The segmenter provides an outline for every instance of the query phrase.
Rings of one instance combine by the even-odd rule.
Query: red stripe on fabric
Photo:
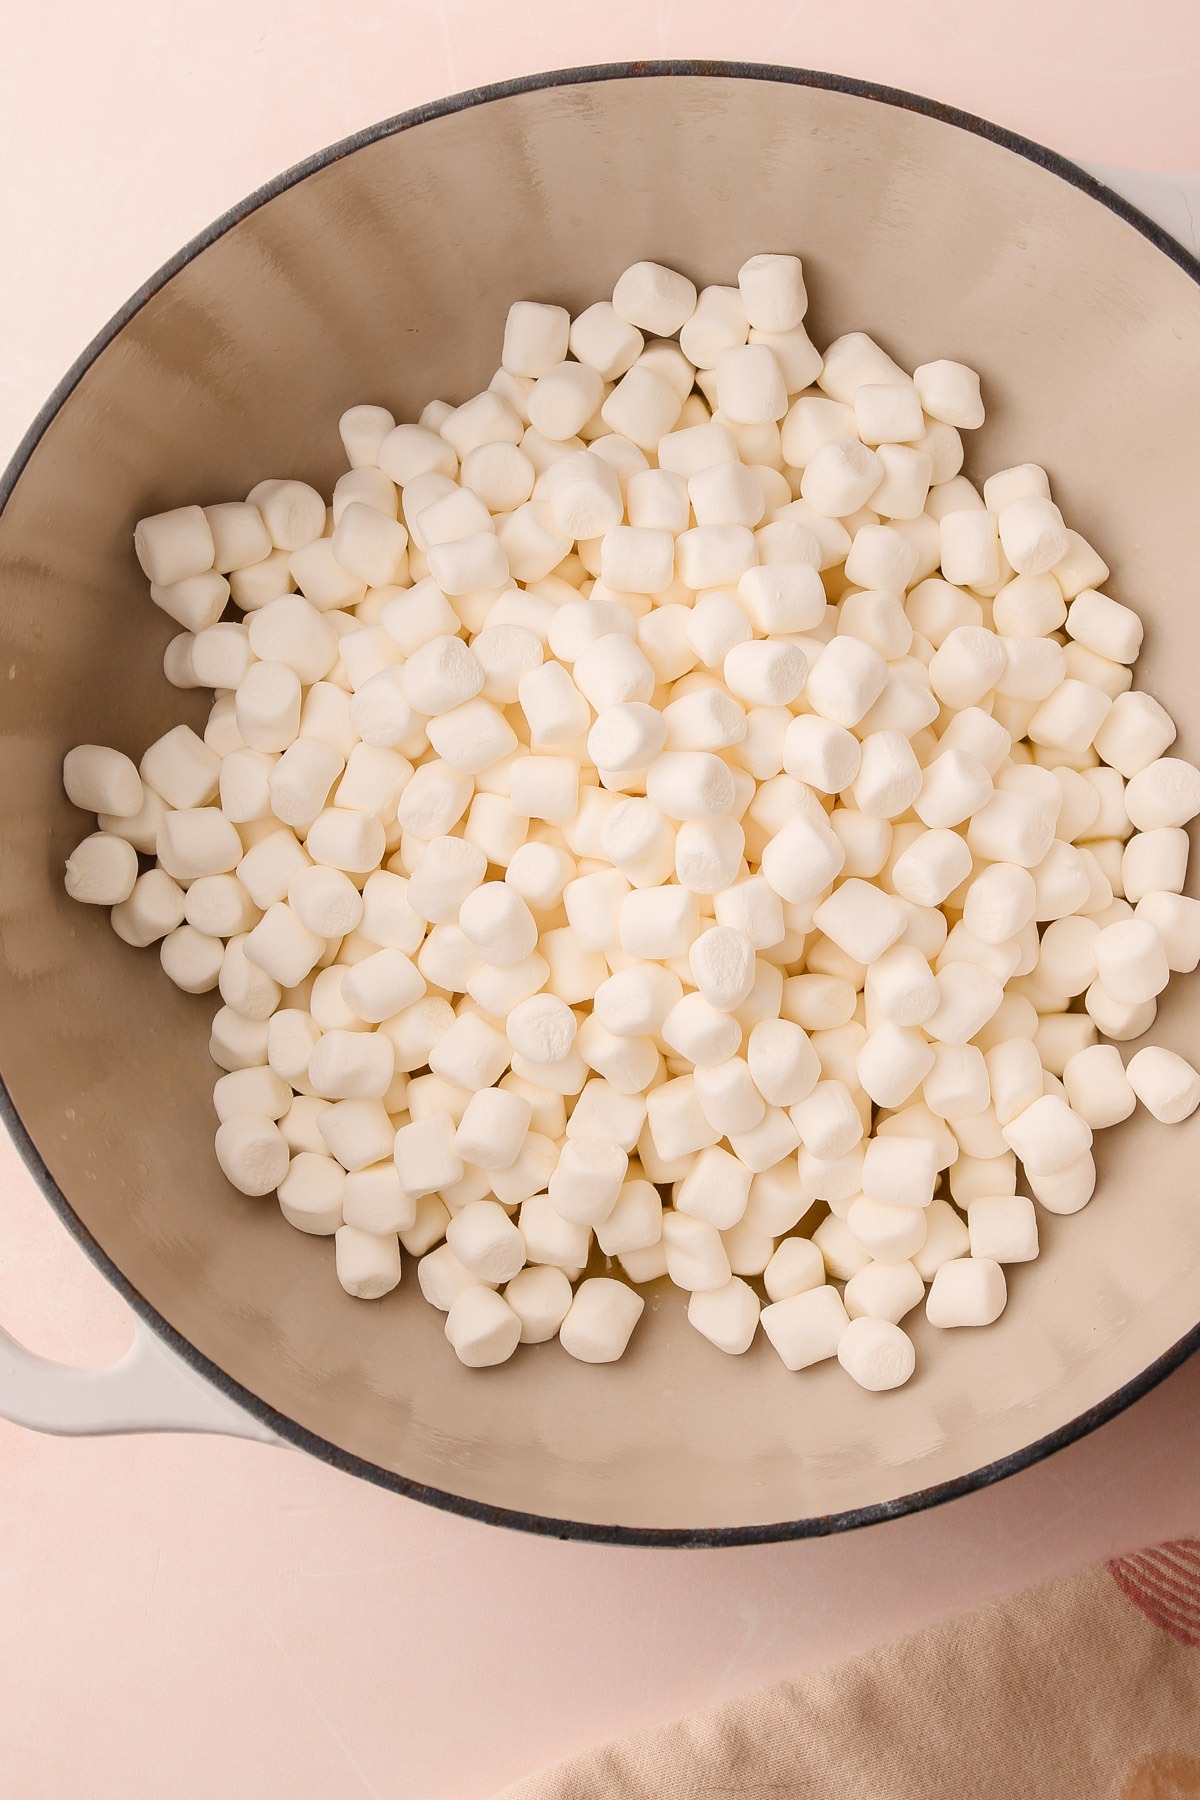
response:
[[[1138,1558],[1131,1560],[1144,1579],[1155,1581],[1160,1589],[1185,1606],[1200,1612],[1200,1585],[1190,1580],[1180,1580],[1170,1565],[1156,1559]]]
[[[1200,1647],[1200,1601],[1193,1593],[1184,1594],[1182,1606],[1179,1595],[1171,1585],[1164,1583],[1158,1569],[1147,1561],[1147,1554],[1113,1561],[1106,1566],[1125,1597],[1154,1625],[1188,1647]]]

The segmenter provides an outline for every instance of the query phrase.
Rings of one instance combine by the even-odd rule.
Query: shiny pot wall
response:
[[[982,370],[990,422],[970,445],[969,473],[1033,458],[1048,466],[1068,518],[1097,542],[1114,568],[1113,590],[1143,612],[1148,643],[1138,678],[1180,719],[1182,753],[1198,755],[1192,487],[1200,460],[1200,291],[1190,259],[1066,164],[928,103],[786,71],[662,65],[537,78],[397,119],[294,172],[218,226],[132,304],[68,381],[18,458],[0,528],[0,808],[0,1068],[50,1197],[141,1309],[287,1437],[387,1485],[491,1519],[609,1539],[726,1542],[831,1529],[903,1510],[997,1477],[1114,1411],[1186,1353],[1200,1313],[1197,1126],[1166,1130],[1140,1114],[1101,1145],[1099,1197],[1076,1218],[1043,1217],[1043,1258],[1012,1273],[1010,1307],[995,1329],[941,1336],[917,1324],[918,1377],[895,1395],[865,1395],[833,1365],[791,1376],[761,1340],[746,1358],[727,1358],[687,1327],[680,1295],[656,1292],[624,1361],[591,1369],[548,1344],[482,1374],[458,1366],[408,1267],[401,1290],[378,1305],[353,1302],[336,1286],[330,1244],[291,1231],[271,1201],[248,1201],[227,1187],[212,1157],[210,999],[189,999],[61,889],[62,860],[88,825],[60,793],[61,755],[80,739],[139,751],[180,716],[199,724],[204,700],[166,687],[160,657],[173,626],[150,605],[130,548],[136,518],[179,503],[237,497],[264,475],[298,476],[328,489],[343,464],[335,421],[347,404],[374,400],[409,418],[433,395],[463,400],[489,378],[509,302],[534,295],[576,307],[606,293],[626,263],[653,256],[703,281],[729,281],[754,250],[793,249],[805,257],[815,341],[858,327],[876,334],[904,364],[955,356]],[[1189,1049],[1187,983],[1164,1003],[1155,1039]]]

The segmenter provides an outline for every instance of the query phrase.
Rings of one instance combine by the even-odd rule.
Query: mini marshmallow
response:
[[[454,1299],[446,1315],[445,1334],[460,1361],[470,1368],[491,1367],[507,1360],[514,1352],[520,1339],[522,1324],[517,1314],[498,1293],[486,1286],[474,1285],[465,1289]]]
[[[288,1146],[276,1124],[267,1117],[239,1114],[221,1123],[216,1134],[216,1156],[223,1173],[235,1188],[250,1196],[263,1196],[282,1185],[289,1170]]]
[[[923,1209],[880,1204],[862,1195],[850,1202],[846,1216],[846,1222],[857,1241],[874,1260],[885,1263],[905,1262],[922,1247],[927,1227]]]
[[[698,1066],[723,1062],[736,1053],[741,1044],[741,1028],[737,1021],[713,1007],[698,993],[688,993],[676,1004],[663,1021],[661,1035],[669,1047],[692,1064]]]
[[[941,565],[945,580],[954,585],[966,587],[987,587],[1000,581],[1000,546],[996,515],[985,509],[969,509],[946,512],[940,519]]]
[[[768,1338],[788,1370],[799,1370],[836,1355],[839,1343],[849,1324],[848,1316],[838,1292],[830,1286],[821,1286],[772,1302],[761,1311],[761,1323]]]
[[[923,774],[909,741],[900,731],[884,730],[870,733],[862,740],[859,769],[851,785],[855,803],[860,811],[872,817],[892,819],[906,812],[916,801],[923,788]]]
[[[804,469],[800,484],[801,498],[818,514],[832,518],[845,518],[866,504],[882,479],[883,467],[877,455],[859,442],[848,439],[835,439],[816,450]]]
[[[401,1263],[398,1243],[394,1235],[377,1236],[343,1224],[335,1232],[335,1262],[338,1279],[344,1289],[355,1298],[369,1300],[379,1299],[398,1285],[401,1275]]]
[[[1154,999],[1143,1002],[1123,1002],[1115,1000],[1098,979],[1089,986],[1084,997],[1086,1010],[1100,1031],[1107,1037],[1117,1042],[1125,1042],[1140,1036],[1154,1024],[1158,1005]]]
[[[215,550],[210,523],[205,511],[197,506],[187,506],[144,518],[137,523],[134,535],[135,554],[148,580],[161,587],[174,584],[213,569]]]
[[[972,865],[971,851],[957,833],[943,829],[934,829],[919,835],[896,859],[892,867],[892,884],[897,894],[919,906],[938,906],[969,875]],[[1032,880],[1030,886],[1030,901],[1032,917]]]
[[[761,343],[727,346],[717,352],[715,365],[717,401],[724,418],[735,424],[760,424],[782,419],[788,410],[787,391],[782,369],[769,349]]]
[[[793,719],[787,728],[784,743],[784,768],[791,775],[824,793],[840,793],[851,785],[858,772],[861,755],[860,743],[849,730],[815,713],[808,713]]]
[[[473,1279],[493,1286],[511,1280],[524,1265],[526,1257],[524,1240],[519,1230],[496,1201],[484,1199],[467,1204],[451,1218],[446,1228],[446,1240],[452,1252]]]
[[[1174,893],[1156,891],[1145,895],[1136,903],[1135,916],[1148,919],[1159,933],[1172,972],[1192,972],[1200,961],[1200,901]]]
[[[881,1392],[901,1386],[910,1378],[915,1368],[915,1348],[899,1325],[879,1317],[861,1315],[852,1319],[839,1339],[837,1354],[840,1364],[859,1386],[871,1392]]]
[[[569,1354],[584,1362],[595,1363],[615,1361],[623,1354],[645,1305],[642,1297],[622,1283],[608,1278],[590,1278],[580,1284],[559,1332],[560,1343]]]
[[[782,827],[763,848],[761,860],[762,874],[772,889],[784,902],[799,903],[814,900],[837,876],[844,865],[845,853],[840,841],[827,826],[819,826],[801,816]]]
[[[1093,1044],[1079,1050],[1066,1061],[1061,1075],[1071,1108],[1095,1131],[1116,1124],[1133,1114],[1137,1098],[1127,1076],[1118,1051],[1113,1045]]]
[[[612,306],[618,316],[630,324],[657,337],[670,337],[676,334],[695,309],[697,297],[695,286],[685,277],[656,263],[645,261],[630,266],[619,278],[613,291]]]
[[[745,1212],[752,1173],[735,1157],[721,1148],[714,1146],[701,1150],[685,1178],[673,1186],[673,1203],[678,1213],[704,1220],[719,1230],[729,1229],[739,1221]]]
[[[933,418],[960,429],[977,429],[984,422],[984,410],[980,394],[980,382],[977,373],[961,363],[947,360],[938,360],[918,366],[912,376],[924,411]]]
[[[726,686],[739,699],[752,706],[786,706],[794,700],[804,686],[808,671],[807,659],[802,651],[793,644],[758,640],[735,645],[725,656],[723,671]]]
[[[66,862],[64,883],[68,894],[74,899],[94,905],[114,906],[127,901],[133,893],[138,877],[137,851],[124,839],[101,831],[84,839],[74,850]],[[186,872],[182,866],[166,873],[184,876]]]
[[[1010,565],[1018,575],[1036,575],[1049,572],[1065,555],[1069,547],[1066,529],[1059,509],[1049,498],[1041,495],[1027,495],[999,504],[997,519],[1000,542]]]
[[[1116,696],[1108,713],[1095,734],[1094,747],[1102,760],[1129,780],[1161,756],[1176,739],[1176,727],[1165,710],[1151,695],[1130,691]]]
[[[707,1004],[723,1012],[732,1012],[745,1000],[753,985],[755,970],[754,949],[747,937],[737,930],[723,926],[713,926],[694,939],[687,952],[693,980]]]
[[[634,366],[614,386],[600,409],[602,419],[611,431],[629,439],[642,451],[654,451],[662,437],[672,431],[680,417],[681,401],[671,384],[650,367]]]
[[[877,1204],[905,1208],[927,1208],[932,1201],[937,1172],[934,1150],[930,1141],[897,1137],[876,1137],[868,1144],[863,1167],[863,1194]]]
[[[855,727],[879,697],[887,680],[887,666],[877,652],[857,639],[839,636],[827,644],[809,674],[806,690],[807,701],[815,713],[847,729]]]
[[[747,1282],[735,1277],[723,1287],[715,1290],[692,1292],[687,1308],[689,1323],[718,1348],[729,1354],[742,1354],[749,1348],[757,1329],[760,1311],[758,1298]]]
[[[1126,1077],[1136,1097],[1160,1123],[1173,1124],[1190,1117],[1200,1103],[1200,1076],[1186,1060],[1173,1051],[1158,1046],[1147,1046],[1136,1052],[1126,1067]]]
[[[1138,1005],[1154,999],[1167,985],[1170,973],[1162,940],[1149,920],[1132,918],[1111,924],[1098,933],[1094,945],[1097,973],[1106,992],[1116,1003]]]
[[[896,1324],[925,1297],[924,1282],[911,1260],[894,1264],[872,1263],[846,1282],[843,1298],[850,1319],[874,1319]]]
[[[850,879],[842,883],[813,913],[814,924],[849,955],[859,962],[870,964],[900,938],[905,928],[905,917],[897,902],[870,883],[857,879]]]
[[[971,1201],[968,1210],[971,1258],[1001,1264],[1034,1260],[1040,1251],[1036,1213],[1032,1202],[1023,1196],[1015,1195],[983,1195]]]
[[[278,1121],[290,1107],[292,1097],[291,1088],[269,1069],[258,1067],[227,1074],[220,1078],[214,1086],[213,1100],[219,1121],[245,1115],[257,1115]]]
[[[930,1324],[942,1329],[991,1324],[1000,1316],[1007,1302],[1007,1288],[1002,1268],[994,1260],[972,1257],[952,1259],[941,1264],[933,1276],[926,1302],[926,1316]]]
[[[813,1232],[812,1241],[820,1250],[829,1278],[845,1283],[871,1263],[870,1255],[859,1243],[845,1220],[832,1213]]]
[[[1128,781],[1125,792],[1125,804],[1129,819],[1138,831],[1185,825],[1200,812],[1200,772],[1192,765],[1177,758],[1161,757],[1136,772]]]
[[[725,1286],[731,1277],[728,1257],[719,1231],[712,1223],[667,1209],[662,1217],[662,1244],[666,1256],[668,1273],[674,1285],[690,1293],[714,1291]]]
[[[839,1080],[821,1080],[806,1098],[789,1109],[791,1121],[806,1148],[823,1160],[833,1160],[849,1152],[863,1137],[862,1121],[848,1088]]]
[[[88,812],[131,818],[141,810],[146,796],[136,766],[121,752],[96,745],[80,745],[69,751],[63,761],[62,774],[64,788],[72,804]]]
[[[1030,1175],[1055,1175],[1092,1148],[1092,1132],[1086,1121],[1072,1111],[1066,1102],[1054,1095],[1043,1095],[1001,1129],[1005,1141],[1016,1153]]]

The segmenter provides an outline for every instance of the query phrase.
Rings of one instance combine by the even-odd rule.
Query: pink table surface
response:
[[[294,1453],[212,1439],[50,1440],[0,1424],[0,1790],[7,1800],[235,1795],[264,1800],[481,1800],[513,1778],[579,1746],[833,1658],[1084,1562],[1196,1524],[1200,1505],[1200,1359],[1119,1420],[1041,1467],[943,1510],[840,1539],[716,1553],[607,1550],[507,1535],[397,1499]],[[860,6],[612,0],[414,0],[332,9],[307,0],[110,0],[99,6],[26,8],[10,25],[0,77],[0,139],[9,176],[0,195],[6,277],[0,289],[0,453],[7,454],[64,367],[139,281],[212,217],[280,168],[369,121],[446,92],[540,68],[641,56],[731,57],[829,68],[934,94],[1095,163],[1172,170],[1200,169],[1200,11],[1183,0],[1012,0],[995,10],[960,0],[862,0]],[[69,1242],[6,1141],[0,1140],[0,1319],[34,1349],[85,1366],[116,1357],[130,1338],[124,1306]],[[1184,225],[1195,188],[1151,196],[1166,221]]]

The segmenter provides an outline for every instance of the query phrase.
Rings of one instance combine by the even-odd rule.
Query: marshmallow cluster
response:
[[[204,735],[179,724],[140,757],[83,744],[64,759],[67,796],[98,821],[65,866],[71,896],[110,909],[113,928],[191,994],[215,994],[216,1158],[235,1189],[277,1201],[296,1229],[333,1239],[337,1277],[349,1295],[376,1300],[398,1284],[405,1255],[462,1363],[482,1368],[550,1338],[587,1363],[621,1356],[644,1308],[638,1288],[663,1276],[686,1293],[688,1321],[727,1355],[764,1336],[790,1370],[833,1358],[870,1391],[903,1384],[916,1361],[902,1322],[917,1306],[940,1329],[990,1324],[1006,1306],[1006,1267],[1037,1258],[1040,1212],[1074,1212],[1093,1196],[1093,1135],[1143,1105],[1160,1122],[1185,1120],[1200,1102],[1200,1075],[1168,1049],[1117,1050],[1149,1029],[1169,977],[1200,962],[1200,903],[1183,894],[1200,771],[1173,755],[1175,724],[1131,679],[1143,629],[1032,463],[968,481],[961,433],[983,423],[978,376],[953,360],[906,370],[859,331],[814,348],[800,260],[764,253],[719,287],[643,261],[583,313],[526,300],[509,309],[500,367],[486,391],[399,423],[383,406],[353,406],[339,423],[348,466],[327,500],[303,481],[265,479],[242,500],[178,508],[140,521],[134,545],[154,602],[180,626],[164,657],[170,682],[215,693]]]

